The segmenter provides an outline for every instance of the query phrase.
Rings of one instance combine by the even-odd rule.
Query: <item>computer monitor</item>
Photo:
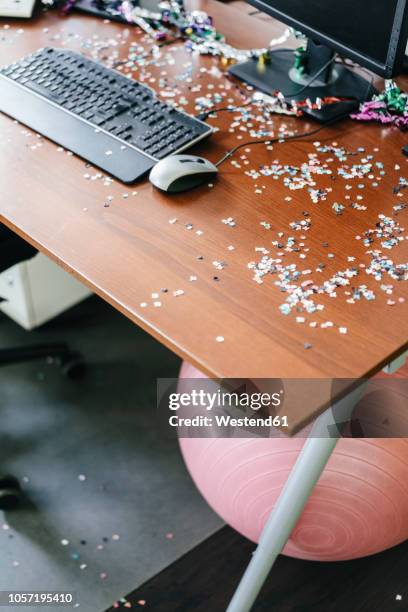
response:
[[[335,60],[337,52],[342,58],[348,58],[378,75],[387,78],[394,76],[401,70],[407,42],[408,30],[408,0],[373,0],[369,2],[361,0],[247,0],[250,4],[301,32],[308,37],[306,52],[302,60],[302,71],[295,67],[295,54],[279,49],[271,53],[271,61],[265,64],[253,60],[232,66],[230,72],[244,81],[269,94],[279,91],[291,100],[326,98],[346,98],[355,101],[355,105],[371,96],[370,77],[365,78]],[[314,115],[324,121],[328,114],[323,111]]]

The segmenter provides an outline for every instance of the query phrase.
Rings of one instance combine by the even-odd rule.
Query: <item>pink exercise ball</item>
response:
[[[396,438],[346,439],[340,440],[283,552],[287,555],[303,559],[326,561],[348,560],[377,553],[408,539],[408,440]],[[256,542],[304,443],[304,438],[281,438],[271,439],[216,438],[179,438],[180,446],[187,467],[197,487],[208,503],[226,522],[243,535]],[[179,379],[205,377],[196,368],[183,363]],[[184,383],[180,379],[179,387],[181,391]]]

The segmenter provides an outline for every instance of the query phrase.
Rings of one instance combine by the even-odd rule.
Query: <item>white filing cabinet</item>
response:
[[[34,258],[19,264],[0,274],[0,297],[8,301],[0,303],[0,310],[9,316],[26,329],[30,330],[44,323],[90,295],[91,291],[42,254],[37,254]]]
[[[7,17],[26,18],[30,18],[33,12],[35,0],[0,0],[0,16]]]

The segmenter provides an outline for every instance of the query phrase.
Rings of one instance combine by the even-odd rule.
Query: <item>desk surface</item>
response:
[[[380,249],[397,264],[408,262],[408,210],[395,211],[394,207],[408,201],[408,188],[399,196],[392,191],[401,177],[408,178],[408,160],[399,152],[407,137],[396,129],[348,121],[320,132],[317,139],[326,146],[334,142],[355,153],[360,146],[366,151],[339,161],[334,153],[317,151],[313,140],[275,145],[272,151],[262,145],[248,147],[222,166],[218,182],[172,198],[156,192],[146,180],[132,187],[94,177],[98,171],[49,142],[43,140],[5,116],[0,116],[0,165],[1,187],[0,219],[82,281],[111,304],[181,356],[214,377],[337,377],[358,378],[372,374],[408,347],[408,282],[392,280],[386,273],[379,282],[365,272],[371,260],[366,249]],[[0,20],[0,62],[7,63],[45,45],[63,45],[92,55],[98,45],[101,58],[116,55],[126,59],[131,43],[135,57],[140,53],[139,42],[150,48],[151,44],[137,29],[72,14],[66,19],[50,12],[28,23]],[[163,48],[161,57],[133,71],[136,77],[145,81],[170,100],[189,102],[184,108],[194,113],[196,97],[217,94],[226,95],[229,102],[243,100],[242,86],[222,76],[218,59],[190,56],[181,43]],[[260,246],[285,265],[295,263],[302,276],[293,282],[311,281],[320,287],[337,272],[356,267],[359,273],[346,288],[337,288],[336,297],[316,294],[313,299],[325,308],[313,314],[293,311],[286,317],[279,308],[288,296],[275,285],[277,275],[266,276],[262,285],[255,282],[247,263],[261,260]],[[216,161],[226,149],[249,138],[250,128],[277,131],[285,125],[300,132],[315,126],[311,122],[275,115],[267,126],[252,111],[248,121],[242,121],[242,113],[221,113],[210,122],[222,130],[194,151]],[[196,1],[195,6],[208,11],[231,43],[245,48],[264,45],[285,27],[275,22],[263,22],[214,1]],[[275,162],[297,166],[310,161],[312,152],[333,171],[331,175],[316,175],[316,189],[332,188],[325,199],[313,202],[307,185],[292,191],[283,183],[286,176],[248,176]],[[407,238],[391,250],[384,249],[378,236],[370,246],[364,245],[364,232],[375,227],[383,213],[406,230],[399,235]],[[338,176],[338,168],[362,163],[369,154],[374,168],[363,179]],[[345,291],[364,284],[375,292],[375,299],[351,300]],[[311,218],[309,230],[298,230],[289,224]],[[298,251],[284,251],[289,236],[296,237]],[[332,205],[336,202],[346,206],[341,215],[336,214]],[[222,221],[231,217],[237,222],[234,228]],[[220,271],[214,262],[227,264]],[[384,285],[393,285],[392,295]],[[399,81],[407,87],[407,77]]]

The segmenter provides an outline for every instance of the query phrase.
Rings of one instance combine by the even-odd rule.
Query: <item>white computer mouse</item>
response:
[[[157,163],[150,172],[149,179],[156,188],[169,193],[178,193],[192,189],[210,180],[215,177],[218,171],[217,167],[212,163],[204,158],[188,155],[179,154],[167,157]]]

